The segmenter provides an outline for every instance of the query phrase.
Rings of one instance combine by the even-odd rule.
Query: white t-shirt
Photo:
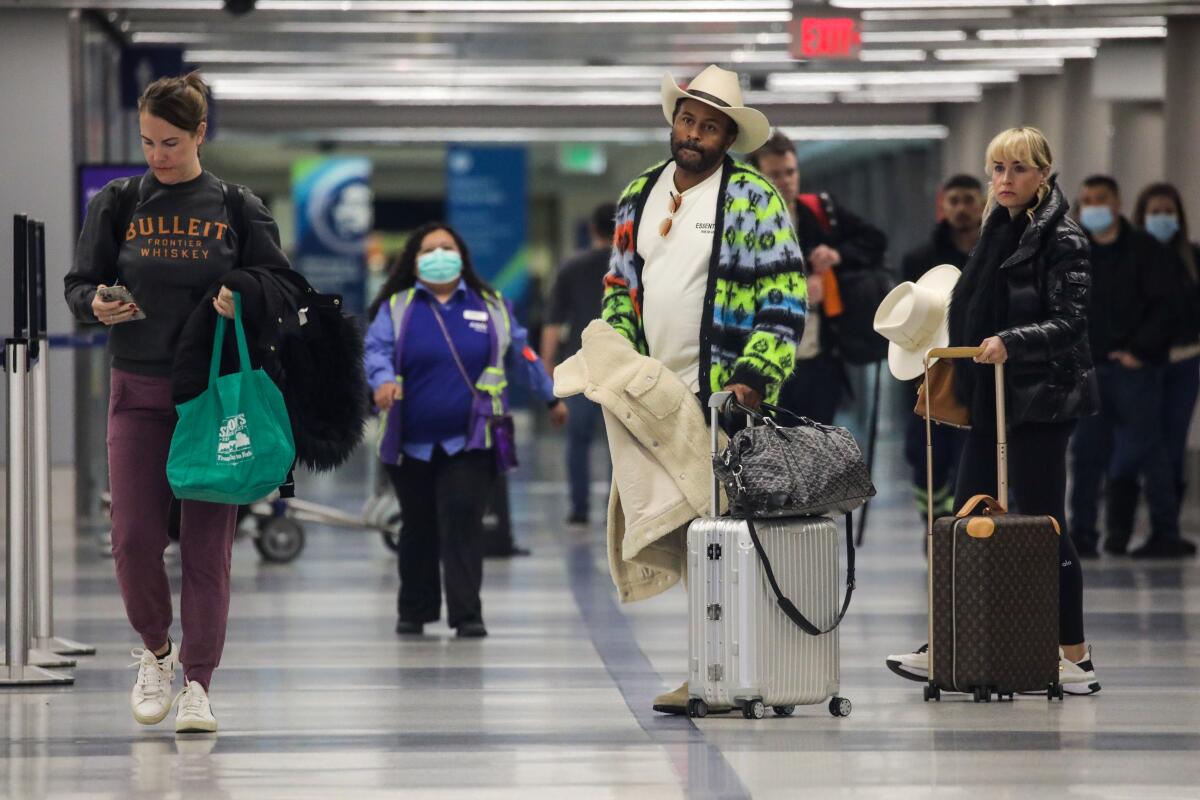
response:
[[[637,251],[644,261],[641,298],[645,330],[650,356],[662,362],[696,393],[700,390],[700,334],[714,238],[717,207],[722,170],[718,170],[703,182],[682,193],[682,205],[674,216],[670,232],[666,237],[660,236],[660,225],[670,214],[671,193],[679,194],[674,183],[676,166],[673,161],[664,169],[649,194],[638,230]]]

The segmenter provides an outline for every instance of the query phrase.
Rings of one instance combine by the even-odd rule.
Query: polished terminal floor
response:
[[[233,606],[224,658],[211,695],[221,729],[218,738],[174,736],[171,717],[158,727],[140,727],[130,718],[127,696],[135,675],[128,652],[138,644],[126,623],[110,560],[100,556],[96,531],[57,531],[57,633],[98,645],[99,655],[81,660],[74,688],[1,692],[0,795],[11,798],[611,798],[719,797],[724,798],[1200,798],[1200,566],[1107,559],[1087,563],[1087,623],[1104,692],[1053,704],[1038,696],[979,706],[959,695],[926,705],[919,684],[900,681],[884,668],[883,657],[925,641],[924,569],[920,521],[913,508],[897,443],[885,443],[876,476],[880,489],[859,563],[858,592],[841,632],[843,694],[853,700],[853,716],[835,720],[822,705],[798,708],[795,717],[749,721],[733,715],[693,720],[655,715],[650,698],[685,678],[687,647],[683,590],[638,605],[618,606],[607,572],[602,523],[580,532],[565,527],[559,447],[555,443],[530,454],[512,489],[515,527],[534,555],[486,565],[485,612],[491,635],[485,640],[459,641],[441,624],[417,640],[395,637],[395,559],[375,534],[308,527],[308,547],[293,565],[266,565],[245,538],[235,545]],[[305,495],[355,510],[365,496],[365,456],[335,478],[302,482]]]

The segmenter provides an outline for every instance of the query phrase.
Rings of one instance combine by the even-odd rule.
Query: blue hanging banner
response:
[[[501,147],[454,145],[447,149],[447,187],[446,194],[447,222],[466,240],[476,272],[513,303],[520,315],[526,304],[529,280],[529,251],[527,239],[527,207],[528,203],[527,150],[523,147]]]
[[[338,158],[315,157],[296,162],[293,166],[293,194],[296,216],[296,251],[294,266],[321,292],[342,295],[345,312],[360,314],[365,310],[366,252],[367,237],[373,226],[373,199],[370,183],[372,165],[369,159],[356,157]]]

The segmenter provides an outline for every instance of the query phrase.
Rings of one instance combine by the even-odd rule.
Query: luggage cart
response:
[[[250,536],[256,549],[265,561],[273,563],[289,563],[299,557],[305,546],[306,539],[303,521],[346,529],[375,531],[380,533],[389,549],[396,551],[399,536],[400,518],[399,505],[392,492],[371,496],[365,504],[362,514],[357,515],[335,508],[297,498],[280,498],[277,492],[252,504],[239,506],[237,519],[238,533]],[[104,491],[100,497],[102,511],[107,514],[111,508],[111,495]],[[178,539],[177,517],[173,515],[175,529],[169,532],[174,540]]]

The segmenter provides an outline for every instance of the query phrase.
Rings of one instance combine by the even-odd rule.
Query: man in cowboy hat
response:
[[[668,74],[662,81],[662,106],[671,128],[671,159],[648,169],[625,189],[617,204],[614,245],[605,287],[601,317],[643,353],[657,359],[681,378],[705,405],[712,392],[727,389],[750,408],[777,399],[780,387],[793,370],[796,345],[803,331],[807,299],[802,257],[784,200],[763,176],[729,156],[729,151],[751,152],[761,146],[771,131],[763,113],[744,106],[737,74],[710,65],[682,90]],[[686,713],[687,685],[655,699],[654,709],[667,713]]]

